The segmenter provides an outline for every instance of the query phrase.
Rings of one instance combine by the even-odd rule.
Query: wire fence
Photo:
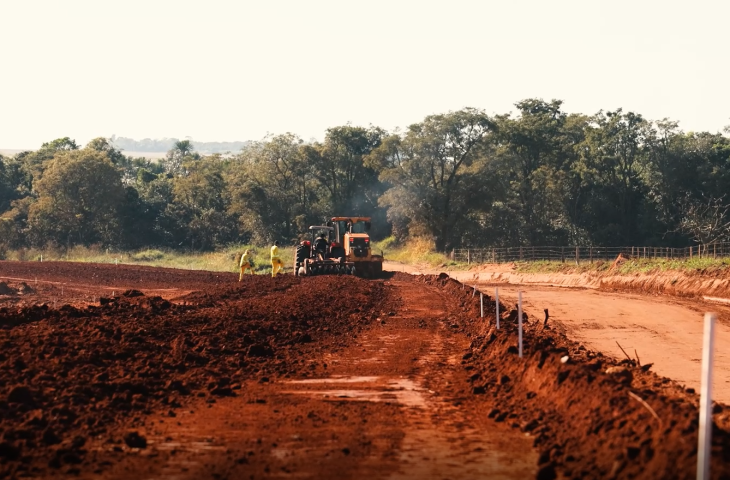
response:
[[[714,243],[697,246],[675,248],[671,247],[612,247],[590,246],[529,246],[517,247],[453,249],[450,255],[453,261],[469,263],[503,263],[523,261],[554,261],[578,263],[611,260],[615,260],[620,254],[627,258],[652,258],[675,259],[706,258],[717,258],[730,257],[730,243]]]

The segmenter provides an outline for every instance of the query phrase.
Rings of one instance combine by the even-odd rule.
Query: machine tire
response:
[[[301,264],[308,257],[307,246],[300,244],[296,246],[295,259],[296,262]]]
[[[380,278],[382,275],[382,263],[380,262],[375,262],[373,265],[373,276],[376,278]]]

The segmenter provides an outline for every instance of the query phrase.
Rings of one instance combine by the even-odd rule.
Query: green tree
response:
[[[371,214],[377,206],[377,197],[381,192],[377,172],[365,164],[363,159],[381,144],[385,131],[376,127],[364,128],[348,125],[327,129],[324,144],[310,147],[308,159],[315,177],[328,192],[331,214]]]
[[[200,159],[200,155],[196,153],[190,140],[175,141],[173,148],[168,151],[163,163],[165,170],[175,175],[179,175],[184,173],[183,164],[187,161]]]
[[[0,155],[0,214],[10,209],[11,202],[23,196],[18,189],[22,182],[22,173],[19,164],[15,161],[9,158]]]
[[[296,239],[306,227],[308,222],[317,217],[319,202],[317,195],[317,188],[313,185],[311,170],[305,160],[306,150],[302,141],[298,136],[288,133],[249,144],[231,163],[229,192],[231,205],[230,212],[236,216],[242,229],[255,236],[259,242],[274,239],[289,241]]]
[[[581,183],[576,196],[581,199],[575,222],[590,233],[593,243],[601,245],[631,245],[640,243],[647,228],[642,225],[642,218],[651,218],[651,215],[643,215],[646,207],[646,184],[643,180],[648,172],[648,156],[647,141],[653,135],[651,125],[640,115],[620,109],[612,112],[600,112],[592,118],[586,130],[586,138],[579,148],[581,156],[579,166]]]
[[[527,99],[515,104],[519,111],[519,116],[503,115],[495,118],[497,134],[493,136],[495,144],[495,160],[492,166],[492,183],[499,185],[498,189],[505,194],[495,206],[495,213],[498,217],[502,232],[495,231],[497,243],[532,245],[550,243],[565,244],[569,239],[576,241],[579,235],[569,219],[570,201],[571,171],[576,158],[575,146],[582,141],[585,117],[568,115],[562,109],[562,101],[554,100],[548,102],[538,99]]]
[[[234,234],[237,230],[233,217],[227,213],[228,207],[227,199],[224,193],[227,187],[223,176],[224,164],[219,155],[215,155],[184,165],[187,175],[173,178],[172,189],[173,201],[168,204],[167,212],[184,233],[184,243],[195,249],[208,250],[234,240]]]
[[[388,218],[397,223],[406,224],[410,234],[425,234],[433,237],[436,250],[443,251],[460,243],[462,233],[470,221],[467,215],[470,211],[485,208],[489,203],[489,194],[483,174],[483,148],[485,136],[495,127],[493,121],[481,110],[468,108],[456,112],[426,117],[423,122],[410,126],[404,135],[394,135],[384,140],[368,157],[368,165],[380,172],[380,178],[391,186],[380,199],[381,204],[388,208]]]
[[[31,205],[28,214],[28,221],[32,236],[37,244],[44,244],[51,240],[67,245],[96,243],[115,244],[119,238],[118,217],[118,209],[124,194],[119,171],[112,163],[106,154],[90,149],[57,152],[44,171],[43,177],[33,185],[38,194],[37,201]]]

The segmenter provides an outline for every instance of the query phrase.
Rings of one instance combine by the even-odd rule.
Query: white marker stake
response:
[[[480,302],[481,314],[481,318],[484,318],[484,301],[483,294],[484,293],[480,292]]]
[[[522,294],[520,290],[518,293],[518,344],[519,358],[523,357],[523,325],[522,302]]]
[[[714,337],[714,326],[716,318],[716,314],[712,313],[706,313],[705,316],[703,350],[702,363],[701,391],[699,421],[699,440],[698,451],[697,480],[710,480],[710,470],[712,427],[712,365]]]
[[[496,327],[498,331],[500,328],[500,322],[499,307],[499,303],[498,288],[495,288],[495,295],[496,315]]]

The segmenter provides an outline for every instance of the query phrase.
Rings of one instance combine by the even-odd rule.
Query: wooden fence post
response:
[[[492,248],[492,263],[496,263],[496,261],[495,248]]]
[[[589,248],[589,256],[590,262],[592,265],[593,261],[593,248],[591,245]]]
[[[470,264],[470,249],[467,249],[467,264]]]
[[[577,266],[579,263],[579,248],[577,245],[575,248],[575,260]]]
[[[565,263],[565,247],[561,247],[561,263]]]

